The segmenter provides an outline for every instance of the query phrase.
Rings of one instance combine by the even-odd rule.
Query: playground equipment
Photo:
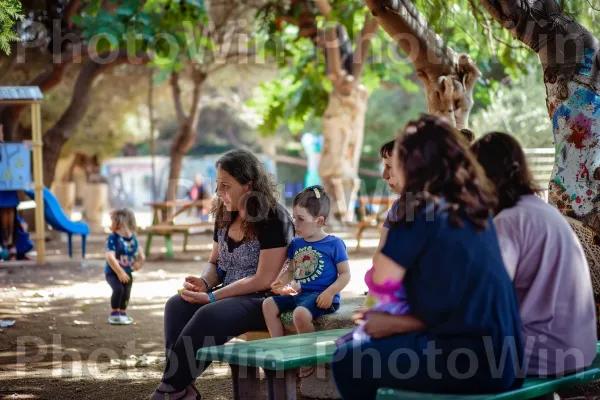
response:
[[[47,223],[55,230],[66,233],[68,236],[68,247],[69,255],[72,259],[73,254],[72,247],[72,234],[78,234],[82,236],[82,257],[85,258],[87,235],[90,233],[88,225],[82,222],[72,222],[64,213],[58,201],[51,191],[45,187],[43,189],[43,209],[45,213]],[[24,190],[25,194],[35,201],[36,195],[33,190]],[[42,208],[39,201],[36,208]]]
[[[0,87],[0,104],[9,105],[31,105],[33,161],[33,186],[37,198],[43,201],[43,177],[42,154],[41,111],[41,102],[43,95],[39,87],[35,86],[28,87]],[[25,154],[29,154],[29,145],[16,144],[5,144],[1,147],[5,150],[0,166],[4,168],[0,176],[0,182],[7,182],[0,186],[0,190],[17,190],[28,189],[31,183],[29,174],[30,166],[23,158]],[[35,213],[37,262],[42,265],[45,261],[44,207],[36,207]],[[22,146],[17,153],[8,152],[10,146]],[[23,146],[27,146],[27,151],[24,152]],[[21,175],[14,172],[18,170]],[[14,155],[19,153],[21,156]]]

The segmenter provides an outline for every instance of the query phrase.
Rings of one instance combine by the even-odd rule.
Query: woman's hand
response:
[[[191,276],[189,276],[185,278],[185,280],[184,285],[183,285],[186,290],[193,292],[198,292],[198,293],[207,291],[206,285],[205,285],[203,280],[199,278]]]
[[[202,304],[202,305],[210,303],[210,299],[207,293],[203,292],[197,292],[186,290],[184,290],[181,294],[182,299],[190,303],[195,304]]]
[[[395,323],[398,317],[390,314],[379,312],[370,312],[365,315],[368,317],[365,321],[364,328],[365,332],[370,336],[375,339],[391,336],[400,333],[396,331],[396,325]]]
[[[354,313],[352,320],[356,323],[359,324],[364,322],[364,329],[367,334],[376,339],[394,335],[425,330],[426,326],[424,322],[414,315],[392,315],[387,313],[371,311],[361,312]]]

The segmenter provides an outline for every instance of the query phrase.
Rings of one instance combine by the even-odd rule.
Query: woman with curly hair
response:
[[[520,367],[523,360],[517,299],[510,279],[505,269],[492,220],[495,198],[483,171],[468,148],[468,142],[445,120],[430,116],[409,123],[396,141],[393,154],[393,173],[401,192],[400,202],[383,247],[375,256],[371,283],[384,289],[402,281],[410,311],[408,315],[396,315],[380,312],[368,311],[357,316],[371,341],[347,341],[337,350],[332,363],[334,379],[343,399],[374,399],[378,388],[385,387],[412,391],[456,394],[495,393],[520,387],[524,378]]]
[[[502,256],[509,275],[513,280],[519,302],[522,327],[522,338],[525,348],[525,355],[528,360],[527,374],[559,376],[580,370],[590,365],[596,356],[597,331],[594,298],[589,268],[583,249],[575,233],[564,216],[538,196],[542,192],[535,182],[527,163],[525,154],[516,139],[503,132],[490,132],[473,144],[472,149],[490,180],[495,184],[499,199],[494,220],[497,229]]]
[[[271,284],[277,277],[286,259],[288,245],[294,237],[293,223],[288,213],[277,201],[277,190],[272,177],[256,156],[246,150],[234,150],[223,155],[217,162],[217,195],[212,210],[215,220],[213,251],[200,277],[187,277],[182,291],[167,302],[164,314],[164,330],[167,361],[162,381],[150,399],[192,400],[201,397],[192,381],[208,367],[208,362],[196,362],[195,357],[197,350],[205,345],[222,345],[231,338],[249,331],[267,330],[262,312],[262,303],[269,290]]]

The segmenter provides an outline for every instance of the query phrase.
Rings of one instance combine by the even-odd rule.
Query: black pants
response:
[[[233,338],[249,331],[258,330],[266,330],[266,326],[262,312],[262,304],[264,297],[261,293],[229,298],[205,305],[191,304],[185,301],[178,295],[173,296],[166,304],[164,315],[164,326],[165,344],[167,361],[162,381],[173,386],[178,391],[183,390],[210,365],[210,362],[197,362],[195,357],[198,349],[208,346],[221,345]]]
[[[106,279],[111,287],[113,292],[111,298],[111,308],[125,310],[128,304],[130,297],[133,280],[132,274],[129,274],[130,280],[126,285],[120,282],[116,274],[106,274]]]

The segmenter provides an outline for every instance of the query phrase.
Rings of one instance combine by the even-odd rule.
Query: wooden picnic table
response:
[[[363,233],[366,229],[373,228],[381,230],[385,219],[384,217],[395,200],[399,199],[397,195],[391,195],[387,196],[359,196],[357,199],[360,212],[360,217],[358,222],[356,238],[357,242],[356,250],[360,250],[360,245]],[[366,206],[368,205],[377,205],[381,206],[376,214],[367,215]]]
[[[321,331],[307,334],[286,336],[276,338],[228,344],[203,348],[197,351],[197,360],[226,362],[231,366],[234,400],[260,400],[259,368],[264,369],[267,380],[268,400],[296,400],[296,370],[301,367],[315,366],[329,363],[337,347],[334,340],[348,332],[348,329],[335,329],[337,330]]]
[[[149,206],[153,208],[153,225],[159,224],[167,221],[168,211],[173,209],[180,208],[192,209],[196,207],[209,205],[210,200],[205,199],[203,200],[195,200],[197,201],[187,200],[166,201],[160,202],[147,202],[143,205]]]
[[[198,207],[206,206],[210,203],[211,199],[204,199],[193,201],[179,201],[149,202],[144,204],[153,208],[153,220],[152,225],[146,228],[147,237],[145,249],[146,256],[150,255],[153,235],[164,236],[167,253],[167,258],[172,259],[174,254],[172,240],[172,234],[184,234],[183,251],[186,252],[188,241],[190,235],[200,234],[208,228],[212,227],[214,223],[209,221],[189,221],[186,223],[176,223],[174,219],[186,211],[191,211]],[[168,214],[169,210],[175,209],[178,208],[169,218]]]

